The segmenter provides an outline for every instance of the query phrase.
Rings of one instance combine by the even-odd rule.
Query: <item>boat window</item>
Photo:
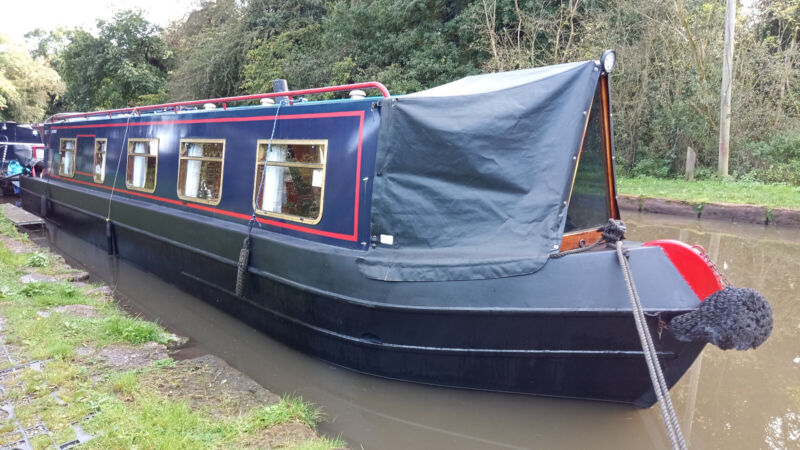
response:
[[[216,205],[220,203],[222,186],[225,140],[209,140],[183,139],[180,145],[180,158],[178,176],[178,197],[187,200]]]
[[[158,154],[158,139],[128,139],[128,145],[126,179],[126,186],[131,189],[140,190],[148,192],[154,192],[156,185]]]
[[[597,228],[604,225],[610,216],[608,205],[608,179],[606,171],[605,152],[600,84],[598,86],[590,113],[583,145],[579,159],[568,210],[565,232]]]
[[[74,177],[76,148],[76,139],[60,139],[59,163],[58,174],[66,177]]]
[[[258,140],[254,194],[254,205],[258,214],[314,224],[319,222],[322,216],[325,173],[327,150],[327,140],[273,140],[270,147],[270,140]]]
[[[104,181],[106,165],[106,161],[107,139],[95,139],[94,150],[94,181],[97,183],[103,183]]]

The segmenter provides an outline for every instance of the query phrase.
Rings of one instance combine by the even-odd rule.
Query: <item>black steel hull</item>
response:
[[[250,265],[243,296],[235,296],[236,260],[246,228],[239,224],[116,196],[111,209],[118,255],[166,279],[295,348],[347,368],[378,376],[442,386],[630,403],[643,408],[652,405],[655,399],[617,266],[592,268],[592,261],[613,261],[611,255],[569,256],[570,262],[548,263],[548,268],[529,276],[487,281],[424,283],[383,283],[361,277],[356,267],[357,252],[338,249],[327,252],[295,240],[276,242],[271,232],[255,231]],[[38,214],[43,212],[41,198],[46,192],[46,216],[60,227],[101,247],[107,247],[105,219],[109,195],[42,179],[22,179],[23,208]],[[678,342],[665,332],[655,343],[670,387],[683,375],[703,348],[703,344]],[[661,312],[663,320],[692,309],[689,287],[676,285],[673,292],[662,292],[671,303],[644,305],[649,312]],[[655,248],[636,253],[642,264],[661,264]],[[654,288],[644,287],[643,299],[656,298],[665,285],[654,278]],[[574,273],[574,266],[583,257],[587,264],[583,273]],[[671,270],[665,266],[640,271],[643,276],[654,270]],[[652,330],[657,326],[657,317],[648,318]],[[512,293],[528,291],[527,298]],[[596,291],[589,299],[585,293]]]

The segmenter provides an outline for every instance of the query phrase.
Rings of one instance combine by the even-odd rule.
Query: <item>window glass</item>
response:
[[[129,139],[128,144],[128,155],[127,160],[126,183],[127,187],[131,189],[153,192],[156,185],[158,154],[158,139]]]
[[[107,139],[96,139],[94,147],[94,181],[98,183],[103,183],[105,175],[106,163]]]
[[[586,134],[579,159],[568,210],[565,232],[598,228],[605,225],[610,216],[608,208],[608,184],[607,169],[605,161],[605,148],[603,136],[603,123],[600,84],[599,82],[590,114]]]
[[[319,223],[322,213],[327,145],[327,141],[296,141],[274,140],[270,148],[269,141],[259,141],[258,145],[254,193],[254,200],[257,213],[307,223]]]
[[[178,196],[182,199],[212,204],[219,204],[221,197],[225,140],[196,140],[188,139],[181,141],[178,180]]]
[[[60,176],[73,177],[75,168],[76,139],[63,139],[60,141],[59,162],[59,167],[58,172]]]

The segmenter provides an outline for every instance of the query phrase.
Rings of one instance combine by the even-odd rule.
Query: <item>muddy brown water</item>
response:
[[[275,393],[293,393],[322,406],[328,418],[319,427],[324,434],[343,437],[352,448],[379,449],[638,448],[668,448],[668,443],[657,406],[643,411],[620,405],[430,387],[367,376],[343,369],[294,351],[156,277],[125,262],[108,257],[103,251],[53,227],[38,239],[115,288],[125,308],[154,319],[170,329],[192,339],[175,357],[186,358],[213,352]],[[687,443],[694,448],[800,448],[800,232],[794,230],[641,214],[626,214],[630,239],[642,241],[666,237],[704,246],[734,285],[752,287],[766,295],[775,312],[775,328],[769,341],[753,352],[724,351],[709,346],[671,392]]]

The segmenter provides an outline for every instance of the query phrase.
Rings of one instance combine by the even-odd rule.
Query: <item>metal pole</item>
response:
[[[726,17],[724,39],[724,46],[722,76],[720,119],[719,155],[718,164],[718,174],[722,176],[728,176],[729,156],[729,147],[731,108],[731,95],[732,89],[735,15],[736,5],[736,0],[726,0]]]

